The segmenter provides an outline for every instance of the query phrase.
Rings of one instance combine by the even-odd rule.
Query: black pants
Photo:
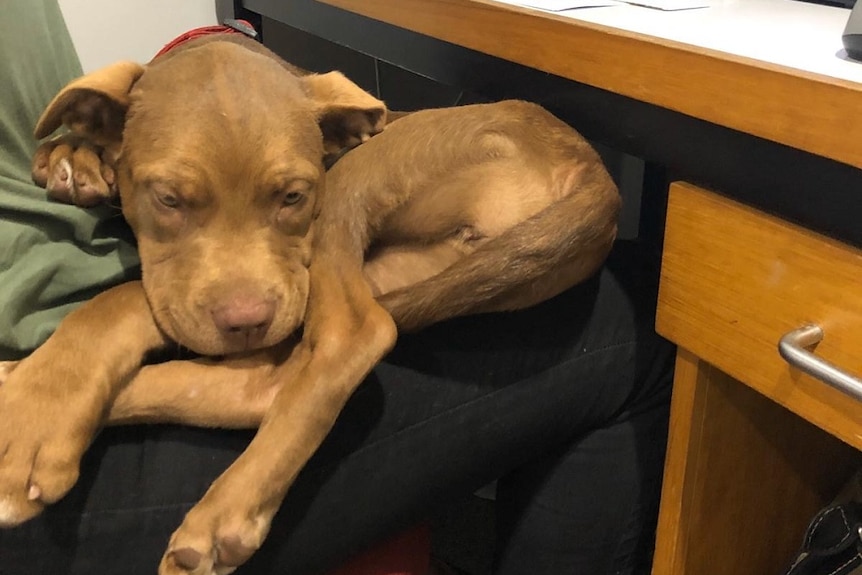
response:
[[[590,575],[644,573],[651,552],[666,435],[673,348],[654,333],[657,264],[635,244],[619,243],[600,275],[531,310],[459,319],[401,338],[396,348],[357,390],[326,440],[292,487],[263,547],[238,574],[316,574],[387,535],[415,523],[498,477],[498,574]],[[0,575],[153,574],[170,535],[210,483],[246,445],[252,433],[154,426],[105,429],[86,456],[79,483],[65,499],[22,527],[0,532]]]

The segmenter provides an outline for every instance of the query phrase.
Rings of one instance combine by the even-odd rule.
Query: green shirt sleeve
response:
[[[0,191],[0,360],[20,358],[43,342],[54,330],[61,319],[77,305],[108,287],[139,277],[139,263],[131,234],[117,208],[103,207],[86,210],[49,201],[44,190],[34,185],[30,177],[30,162],[37,144],[32,133],[39,116],[47,104],[65,84],[83,73],[56,0],[4,0],[0,29]]]

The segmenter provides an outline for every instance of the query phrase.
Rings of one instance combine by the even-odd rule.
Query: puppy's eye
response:
[[[161,204],[165,207],[173,209],[179,207],[179,201],[178,197],[174,193],[165,193],[157,194],[156,197],[160,204]]]
[[[295,205],[301,201],[304,197],[304,193],[299,191],[290,191],[285,194],[281,203],[285,206],[290,206]]]
[[[298,179],[290,182],[286,185],[278,189],[276,196],[279,200],[282,207],[295,207],[301,204],[312,190],[312,184],[306,180]]]
[[[181,205],[181,198],[171,185],[160,182],[150,183],[151,195],[157,208],[172,210],[179,208]]]

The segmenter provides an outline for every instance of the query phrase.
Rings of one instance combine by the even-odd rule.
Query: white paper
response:
[[[710,0],[620,0],[623,2],[634,5],[666,11],[686,10],[709,7],[711,5]]]
[[[610,6],[619,4],[616,0],[496,0],[503,3],[539,9],[554,12],[558,12],[571,9]]]

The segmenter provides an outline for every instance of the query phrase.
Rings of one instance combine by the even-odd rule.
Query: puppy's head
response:
[[[361,141],[383,128],[385,106],[337,73],[297,77],[274,58],[228,42],[213,42],[183,51],[146,67],[123,62],[75,81],[57,96],[40,119],[36,134],[43,138],[62,124],[104,145],[120,145],[117,176],[124,214],[138,239],[145,289],[156,320],[169,337],[200,354],[220,355],[270,346],[286,338],[303,322],[308,294],[312,227],[325,186],[324,156]]]

